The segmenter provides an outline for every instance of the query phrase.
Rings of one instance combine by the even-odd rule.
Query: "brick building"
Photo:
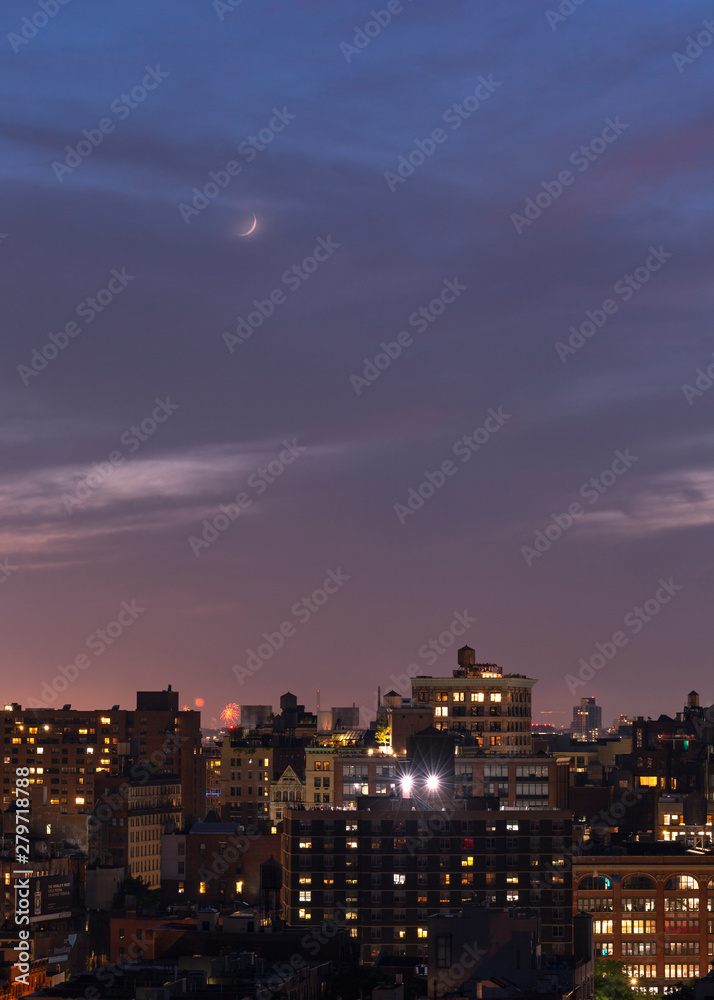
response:
[[[96,822],[90,826],[90,856],[98,858],[100,863],[124,868],[128,877],[139,878],[152,889],[161,886],[161,845],[163,833],[181,826],[181,780],[175,775],[158,775],[144,780],[102,775],[97,777]]]
[[[660,992],[675,981],[706,975],[714,953],[714,854],[688,854],[682,851],[670,854],[620,854],[581,856],[573,865],[574,905],[579,912],[589,912],[593,915],[596,954],[625,963],[628,973],[645,991]]]
[[[485,810],[477,800],[443,803],[435,792],[429,805],[416,805],[417,799],[364,799],[357,810],[319,807],[285,811],[282,846],[284,915],[291,926],[315,926],[337,917],[344,921],[364,960],[373,961],[382,950],[391,955],[424,958],[429,913],[454,912],[473,899],[486,900],[493,906],[534,906],[541,917],[542,946],[544,953],[568,955],[573,949],[571,874],[565,863],[565,853],[571,842],[571,813],[559,810]]]
[[[165,692],[138,692],[136,711],[121,710],[118,705],[106,710],[38,709],[24,709],[18,704],[5,705],[3,715],[3,760],[1,773],[3,810],[13,802],[15,768],[28,767],[30,787],[47,788],[47,806],[56,808],[59,814],[90,814],[94,811],[95,775],[121,775],[129,761],[141,766],[149,763],[154,769],[179,775],[181,779],[184,814],[197,816],[205,814],[205,774],[201,753],[200,712],[178,711],[178,694],[169,687]]]

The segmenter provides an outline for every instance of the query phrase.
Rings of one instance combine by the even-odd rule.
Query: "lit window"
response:
[[[474,856],[468,856],[463,858],[461,862],[462,867],[473,867],[474,861]]]
[[[309,890],[304,891],[300,891],[299,896],[299,902],[311,902],[311,891]]]
[[[311,919],[311,912],[304,909],[299,909],[299,918],[302,919],[307,920]]]
[[[435,717],[448,717],[448,708],[444,706],[435,706]]]
[[[305,884],[310,885],[311,883],[311,876],[302,876],[298,879],[300,884]]]
[[[658,780],[656,776],[639,776],[639,785],[645,787],[657,787]]]
[[[108,717],[102,717],[101,716],[100,721],[102,725],[110,725],[112,720]]]
[[[79,805],[84,805],[85,801],[84,797],[78,796],[75,799],[75,803]]]
[[[456,702],[463,702],[464,700],[464,692],[454,692],[453,695],[453,701]]]
[[[399,873],[395,873],[393,876],[393,880],[394,884],[401,885],[405,884],[406,879],[405,874]]]
[[[243,881],[236,881],[235,886],[235,890],[236,894],[242,894],[243,890]]]
[[[302,849],[311,849],[311,841],[300,841],[299,844],[299,848]]]
[[[201,894],[205,894],[206,892],[206,882],[202,880],[199,884],[199,893]]]
[[[471,695],[471,702],[484,702],[484,692],[472,692]]]
[[[39,755],[40,754],[44,753],[44,748],[42,747],[38,747],[36,751]]]
[[[490,693],[490,702],[501,702],[502,698],[501,693],[502,692],[494,691]]]
[[[426,939],[428,936],[428,932],[427,928],[419,927],[417,929],[417,937],[421,939],[421,938]]]

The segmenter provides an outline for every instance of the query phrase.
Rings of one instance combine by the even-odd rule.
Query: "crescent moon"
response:
[[[242,237],[252,234],[256,228],[257,224],[257,218],[254,213],[254,221],[251,227],[245,232],[238,235]]]

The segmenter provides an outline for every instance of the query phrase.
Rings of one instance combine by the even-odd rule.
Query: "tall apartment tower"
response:
[[[594,697],[582,697],[579,705],[573,707],[572,733],[580,740],[594,740],[598,738],[602,725],[602,708],[597,705]]]
[[[458,665],[451,677],[419,676],[412,678],[412,697],[419,704],[427,704],[433,708],[435,729],[466,732],[472,735],[485,752],[524,754],[531,753],[531,689],[537,681],[520,674],[503,674],[501,667],[491,663],[476,663],[474,650],[468,645],[458,650]]]

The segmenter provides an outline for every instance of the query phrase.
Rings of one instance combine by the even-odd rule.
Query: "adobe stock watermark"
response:
[[[602,669],[615,658],[619,650],[625,647],[632,636],[636,635],[659,614],[661,608],[670,603],[674,596],[683,589],[683,585],[675,583],[671,576],[666,580],[660,578],[658,588],[653,596],[644,601],[643,605],[634,607],[623,617],[622,625],[629,629],[629,635],[621,629],[616,630],[608,640],[595,643],[595,651],[587,658],[580,658],[577,676],[568,673],[564,679],[572,696],[577,689],[591,682],[597,671]]]
[[[684,384],[681,387],[688,405],[692,406],[695,399],[701,396],[710,389],[714,382],[714,361],[708,365],[706,369],[698,368],[695,373],[694,385]]]
[[[548,9],[545,13],[545,17],[553,31],[557,30],[558,25],[567,21],[587,0],[562,0],[557,9],[557,10]]]
[[[451,134],[440,127],[435,127],[426,139],[416,139],[413,147],[407,154],[398,156],[395,172],[388,170],[383,173],[388,187],[392,193],[435,153],[437,148],[445,143]],[[478,83],[473,93],[467,94],[460,103],[455,103],[445,110],[442,116],[442,121],[451,127],[451,132],[457,131],[503,83],[494,80],[491,73],[485,78],[482,74],[477,78]]]
[[[19,567],[10,563],[8,556],[3,559],[0,559],[0,585],[5,583],[16,571],[17,573]]]
[[[222,338],[229,352],[234,353],[236,346],[243,345],[264,322],[273,315],[276,308],[287,302],[287,294],[279,287],[275,287],[264,300],[253,300],[254,310],[248,313],[246,317],[236,316],[235,333],[223,332]],[[331,236],[317,238],[317,242],[310,255],[306,256],[301,262],[286,269],[281,276],[281,281],[291,293],[296,292],[318,269],[321,264],[327,261],[342,244],[333,241]]]
[[[552,514],[550,520],[544,529],[538,529],[535,533],[532,545],[521,545],[521,552],[528,567],[530,567],[536,559],[540,559],[564,533],[572,527],[576,520],[584,516],[587,512],[579,502],[571,502],[567,508],[567,512],[560,514]],[[632,466],[638,460],[638,456],[631,455],[628,447],[623,451],[617,450],[613,461],[610,466],[584,483],[579,490],[579,495],[591,505],[595,504]]]
[[[352,44],[345,42],[340,43],[339,48],[348,64],[371,44],[373,40],[379,36],[385,28],[390,25],[394,16],[403,12],[405,8],[401,0],[388,0],[386,6],[379,10],[373,8],[370,12],[370,19],[361,27],[356,24],[353,28],[353,35]]]
[[[335,570],[327,570],[325,580],[308,596],[304,596],[293,604],[290,612],[291,618],[283,621],[274,632],[263,632],[263,641],[254,649],[247,649],[245,665],[236,663],[232,668],[233,673],[241,686],[261,669],[264,663],[271,659],[275,652],[281,649],[287,640],[297,634],[297,628],[292,619],[296,620],[302,626],[306,625],[321,609],[351,578],[339,568]]]
[[[213,7],[220,21],[225,21],[225,15],[233,12],[242,4],[243,0],[213,0]]]
[[[510,218],[518,234],[522,235],[524,229],[532,225],[563,193],[566,187],[573,185],[577,175],[565,169],[560,171],[556,179],[552,181],[541,180],[541,191],[526,199],[521,213],[515,212],[511,213]],[[605,126],[599,134],[573,151],[568,159],[571,165],[578,168],[578,174],[584,173],[610,146],[629,126],[617,116],[614,120],[610,118],[605,119]]]
[[[240,491],[236,494],[234,502],[220,505],[217,513],[210,518],[203,519],[201,536],[190,535],[187,540],[195,556],[200,556],[202,550],[209,548],[228,527],[240,517],[241,513],[252,505],[253,499],[248,492]],[[285,440],[281,443],[285,446],[276,457],[257,469],[247,477],[247,484],[259,497],[277,479],[282,475],[288,465],[292,465],[300,455],[306,451],[306,447],[297,445],[297,438],[290,441]]]
[[[364,367],[361,375],[353,373],[349,376],[349,380],[357,396],[379,378],[382,372],[391,366],[401,355],[404,349],[410,347],[414,343],[411,332],[403,330],[396,337],[394,341],[380,343],[381,351],[372,358],[364,358]],[[406,322],[418,333],[424,333],[446,310],[447,306],[452,305],[469,288],[457,278],[444,280],[439,294],[427,304],[412,312]]]
[[[123,635],[125,631],[133,625],[137,619],[146,609],[138,605],[136,599],[129,601],[123,601],[115,618],[86,637],[84,645],[95,657],[99,657]],[[80,672],[91,667],[92,661],[88,654],[81,652],[67,665],[59,665],[52,681],[44,682],[37,698],[30,699],[28,709],[42,709],[53,706],[57,700],[57,696],[65,691],[69,685],[78,679]]]
[[[65,148],[67,154],[64,159],[52,161],[51,167],[59,182],[63,182],[65,176],[74,172],[103,142],[106,136],[116,130],[116,121],[109,117],[103,117],[94,128],[82,129],[82,136],[73,148],[68,144]],[[146,100],[150,92],[154,91],[170,74],[157,67],[145,66],[146,73],[141,82],[133,87],[129,93],[123,93],[111,102],[109,109],[116,117],[118,121],[125,121],[135,109]]]
[[[193,198],[191,204],[179,203],[177,207],[187,226],[194,217],[198,216],[224,190],[242,173],[244,164],[235,159],[230,159],[224,164],[223,169],[209,171],[209,180],[202,188],[194,187],[192,191]],[[272,109],[273,116],[266,125],[259,130],[256,135],[251,135],[237,146],[237,153],[245,163],[252,163],[257,157],[297,116],[285,107],[281,110],[276,107]]]
[[[171,415],[179,408],[179,404],[172,403],[167,395],[166,399],[155,398],[156,405],[150,416],[145,417],[139,424],[133,425],[121,434],[119,440],[121,444],[126,446],[126,454],[121,450],[113,450],[104,461],[93,463],[91,471],[76,484],[73,494],[64,493],[61,500],[69,514],[82,507],[87,500],[111,478],[116,470],[126,462],[127,456],[132,454],[158,430],[159,426],[167,421]]]
[[[28,365],[17,365],[17,371],[24,385],[27,386],[31,378],[36,377],[63,351],[68,347],[71,341],[82,333],[82,327],[75,321],[71,320],[57,333],[49,333],[46,342],[39,348],[33,348]],[[124,266],[120,271],[113,269],[105,286],[78,304],[75,310],[76,315],[82,319],[86,327],[113,302],[136,276],[128,273]]]
[[[619,310],[621,304],[611,297],[602,302],[601,307],[586,311],[586,319],[577,327],[570,325],[567,342],[555,341],[554,348],[558,357],[563,364],[587,343]],[[623,303],[628,302],[650,279],[653,274],[657,273],[674,254],[665,250],[663,244],[657,248],[649,246],[649,254],[645,261],[631,273],[625,273],[613,286],[613,292],[620,297]]]
[[[447,480],[457,474],[459,467],[452,459],[445,459],[434,472],[426,471],[422,482],[417,487],[409,486],[405,504],[395,503],[393,507],[398,520],[403,525],[409,517],[413,516],[446,484]],[[497,410],[489,407],[487,416],[482,425],[469,434],[462,437],[452,446],[451,452],[461,459],[462,464],[467,463],[513,415],[503,412],[503,407],[499,406]]]
[[[705,20],[701,22],[703,30],[699,31],[696,36],[690,35],[685,38],[686,46],[683,53],[678,51],[672,53],[673,62],[681,75],[686,67],[695,62],[714,41],[714,20]]]
[[[22,47],[26,45],[56,16],[60,9],[68,4],[71,0],[39,0],[38,8],[32,15],[23,17],[18,33],[12,32],[8,33],[7,38],[13,51],[17,54]]]

